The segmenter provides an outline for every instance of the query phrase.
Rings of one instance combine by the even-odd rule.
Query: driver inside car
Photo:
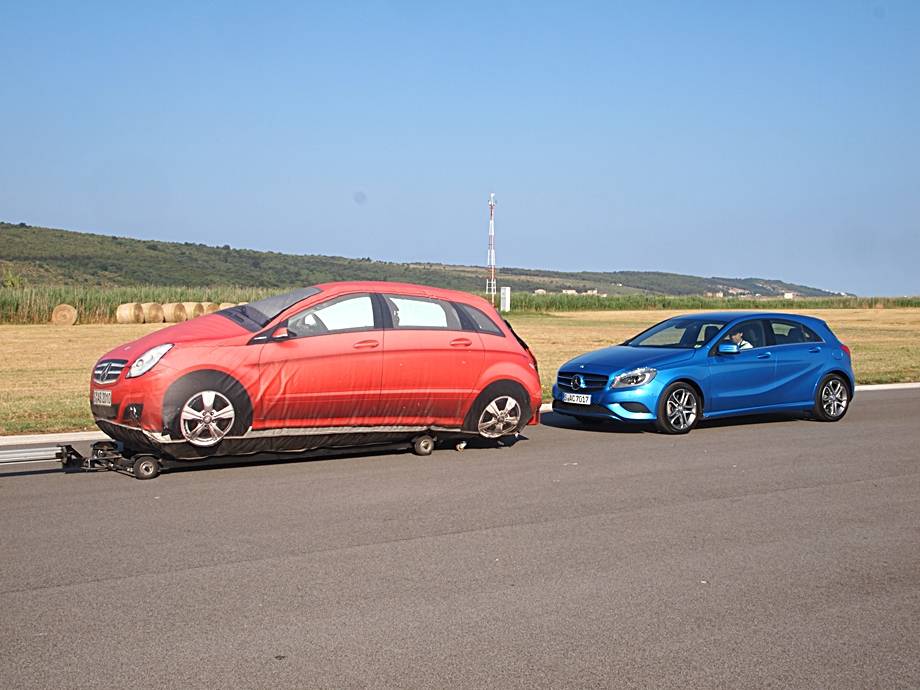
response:
[[[733,343],[737,345],[740,350],[752,349],[753,345],[748,341],[744,337],[744,333],[740,328],[730,334],[730,338]]]

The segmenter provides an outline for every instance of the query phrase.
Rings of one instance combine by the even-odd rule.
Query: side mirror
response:
[[[271,339],[274,341],[287,339],[291,336],[286,326],[280,326],[272,332]]]
[[[718,346],[717,353],[720,355],[737,355],[740,351],[738,345],[733,343],[720,343]]]

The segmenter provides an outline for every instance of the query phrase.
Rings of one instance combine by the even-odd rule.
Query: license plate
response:
[[[587,394],[581,394],[563,393],[563,402],[585,405],[591,405],[591,395]]]
[[[94,389],[92,392],[92,402],[94,405],[107,406],[112,406],[112,390],[100,390]]]

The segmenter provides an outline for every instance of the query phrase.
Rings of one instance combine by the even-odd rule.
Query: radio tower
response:
[[[489,208],[488,254],[487,259],[488,272],[489,272],[486,283],[486,293],[494,307],[495,304],[496,288],[495,240],[494,220],[495,198],[495,194],[491,192],[488,204]]]

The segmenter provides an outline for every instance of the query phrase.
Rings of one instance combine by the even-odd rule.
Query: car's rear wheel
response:
[[[836,422],[843,418],[848,410],[850,397],[849,387],[846,381],[839,374],[830,374],[822,379],[817,390],[814,408],[814,416],[821,421]]]
[[[491,385],[479,395],[473,405],[467,419],[467,427],[486,439],[494,439],[518,433],[529,420],[529,407],[525,391],[519,385],[510,382]]]
[[[215,372],[197,372],[177,381],[170,389],[164,401],[164,413],[171,416],[167,423],[173,439],[185,441],[198,448],[211,448],[217,446],[225,437],[241,435],[251,426],[252,411],[251,404],[242,386],[232,378]]]
[[[696,390],[689,384],[682,382],[676,382],[666,387],[659,399],[657,410],[656,427],[660,432],[668,434],[684,434],[689,432],[697,423],[700,417],[701,409],[700,399]]]

